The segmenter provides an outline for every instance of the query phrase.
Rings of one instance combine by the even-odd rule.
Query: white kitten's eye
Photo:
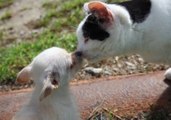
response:
[[[55,78],[54,80],[53,78],[52,83],[54,86],[58,85],[58,82]]]

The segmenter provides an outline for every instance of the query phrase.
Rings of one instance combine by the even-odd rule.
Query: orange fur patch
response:
[[[109,19],[113,18],[111,13],[108,11],[106,7],[103,3],[99,2],[95,1],[97,2],[90,2],[88,5],[89,10],[93,13],[97,14],[99,16],[97,17],[104,18],[107,20],[111,20]]]

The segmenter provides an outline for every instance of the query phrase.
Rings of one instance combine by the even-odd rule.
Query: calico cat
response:
[[[84,57],[91,61],[102,59],[108,57],[121,55],[139,53],[146,61],[153,62],[158,62],[162,63],[171,64],[171,0],[130,0],[132,1],[127,1],[119,3],[109,4],[102,2],[98,1],[94,1],[90,2],[84,4],[84,10],[86,14],[85,18],[81,21],[77,29],[77,34],[78,42],[77,51],[80,51]],[[171,79],[171,68],[166,73],[166,78]]]

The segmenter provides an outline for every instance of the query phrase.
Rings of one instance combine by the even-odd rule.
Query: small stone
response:
[[[129,62],[125,62],[125,63],[128,67],[128,68],[133,70],[136,69],[136,65],[132,64],[134,63]]]
[[[117,55],[115,58],[116,61],[119,61],[119,57]]]
[[[112,72],[108,71],[104,71],[104,75],[112,75]]]
[[[84,69],[86,73],[88,73],[92,75],[92,76],[96,76],[97,75],[102,74],[103,70],[102,68],[98,68],[88,67]]]
[[[114,72],[118,72],[119,70],[119,68],[114,67],[112,68]]]

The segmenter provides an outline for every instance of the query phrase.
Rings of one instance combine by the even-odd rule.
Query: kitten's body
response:
[[[85,22],[88,21],[89,16],[92,15],[99,19],[101,14],[100,13],[102,9],[95,8],[95,14],[92,10],[88,2],[84,6],[85,11],[89,13],[85,18],[80,24],[77,30],[78,44],[78,51],[81,51],[85,57],[91,60],[102,59],[100,58],[118,55],[137,53],[141,55],[146,60],[152,62],[158,62],[167,63],[171,64],[171,6],[171,0],[145,0],[150,2],[151,6],[150,5],[150,10],[145,17],[145,18],[140,21],[136,21],[132,18],[130,11],[123,6],[119,4],[115,4],[95,3],[96,4],[102,4],[103,7],[107,8],[107,11],[111,13],[113,20],[97,24],[100,26],[107,32],[109,33],[109,37],[107,37],[102,40],[94,38],[92,40],[91,36],[84,36],[84,31],[83,26],[85,26]],[[142,12],[137,12],[138,15]],[[101,5],[94,5],[95,7]],[[137,0],[138,1],[144,1],[142,0]],[[132,0],[135,2],[136,0]],[[144,10],[147,8],[143,8]],[[136,10],[135,13],[136,15]],[[87,30],[88,32],[88,27]],[[86,38],[86,43],[85,41]]]

